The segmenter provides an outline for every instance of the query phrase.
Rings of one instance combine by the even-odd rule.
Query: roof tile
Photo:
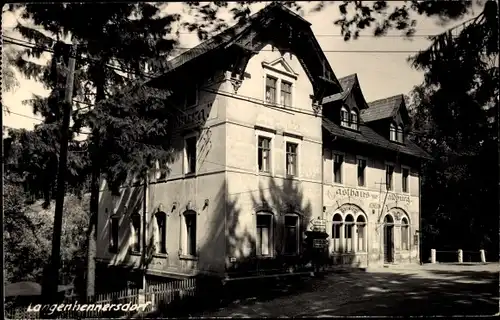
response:
[[[430,159],[430,156],[423,150],[410,140],[408,138],[404,145],[391,142],[377,133],[372,129],[366,125],[360,123],[360,131],[358,132],[342,128],[330,120],[323,117],[322,125],[327,131],[336,136],[362,143],[371,145],[398,152],[412,156],[421,158]]]
[[[368,103],[369,108],[365,109],[361,111],[361,117],[364,122],[370,122],[387,118],[393,117],[396,113],[399,107],[404,100],[403,95],[400,94],[398,95],[374,101]]]

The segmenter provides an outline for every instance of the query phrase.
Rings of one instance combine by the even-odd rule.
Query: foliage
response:
[[[493,257],[498,251],[498,203],[496,191],[498,177],[492,173],[498,171],[498,123],[492,118],[498,113],[499,75],[498,65],[490,62],[498,58],[498,12],[496,17],[488,17],[491,13],[490,8],[486,8],[472,23],[465,25],[457,37],[451,37],[449,31],[435,38],[431,47],[410,60],[415,67],[425,71],[425,83],[416,87],[413,93],[413,132],[415,140],[435,158],[423,167],[422,208],[425,229],[426,244],[436,247],[460,248],[473,250],[486,249]]]
[[[19,86],[19,82],[16,77],[14,69],[12,65],[14,59],[15,53],[14,49],[10,46],[4,46],[2,53],[2,93],[16,90]]]
[[[39,202],[32,205],[28,205],[22,189],[18,186],[7,183],[4,187],[4,221],[5,275],[7,282],[28,281],[33,281],[41,283],[43,268],[50,255],[54,214],[53,210],[46,210],[41,207]],[[62,250],[62,258],[63,268],[60,276],[71,282],[77,273],[74,269],[81,264],[85,251],[85,229],[88,221],[88,203],[73,196],[69,196],[66,200],[63,217]]]
[[[414,14],[437,18],[444,23],[453,20],[460,19],[471,11],[473,1],[422,1],[413,0],[409,1],[402,1],[402,4],[391,8],[388,1],[314,1],[314,5],[310,11],[315,12],[321,11],[336,3],[342,17],[332,22],[341,28],[341,33],[346,41],[357,38],[361,31],[372,28],[374,36],[384,36],[390,29],[395,29],[410,37],[415,33],[417,24]],[[189,9],[188,13],[194,15],[198,20],[194,23],[187,22],[183,25],[191,31],[197,30],[200,39],[206,39],[209,35],[226,27],[226,22],[215,16],[219,9],[228,7],[228,2],[222,1],[216,1],[208,4],[202,4],[198,2],[188,2]],[[237,21],[244,21],[251,15],[250,5],[263,1],[242,1],[229,10],[233,19]],[[281,4],[302,16],[304,15],[304,3],[313,1],[273,1]],[[485,1],[478,0],[478,4]]]

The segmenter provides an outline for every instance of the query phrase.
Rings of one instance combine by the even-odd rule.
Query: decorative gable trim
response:
[[[273,71],[278,73],[283,74],[294,79],[297,79],[298,75],[298,73],[293,70],[289,64],[285,61],[283,57],[281,57],[277,59],[269,63],[270,62],[262,62],[262,66]],[[280,65],[286,70],[282,70],[276,66]]]

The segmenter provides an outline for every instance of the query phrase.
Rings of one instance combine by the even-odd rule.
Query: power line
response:
[[[358,35],[358,37],[377,38],[391,37],[400,38],[407,38],[418,37],[425,38],[434,36],[437,34],[413,34],[410,36],[403,34],[388,34],[379,36],[372,34],[365,34],[363,35]],[[345,37],[341,34],[327,33],[321,34],[314,34],[315,37]],[[179,34],[186,35],[194,35],[198,36],[196,32],[174,32],[169,35]],[[37,26],[26,27],[28,28],[38,30],[46,30],[45,28]],[[17,27],[13,26],[11,27],[4,27],[4,29],[13,30]],[[435,30],[433,29],[415,29],[418,30]]]
[[[323,52],[328,53],[370,53],[374,54],[387,53],[394,53],[398,54],[405,53],[417,53],[421,50],[335,50],[322,50]],[[14,41],[5,38],[4,42],[29,48],[33,48],[37,47],[41,49],[45,49],[37,45],[27,41],[10,37],[7,37],[14,40]],[[173,49],[181,50],[189,50],[197,47],[177,47]],[[106,66],[117,69],[118,71],[127,72],[121,69],[110,65]],[[259,51],[270,52],[276,51],[271,49],[263,49]],[[83,60],[95,60],[91,58],[79,58]],[[26,43],[16,43],[15,41],[23,41]],[[54,51],[47,48],[45,51],[52,52]]]

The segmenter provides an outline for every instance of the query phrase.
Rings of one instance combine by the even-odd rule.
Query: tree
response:
[[[19,82],[16,77],[14,69],[12,63],[15,54],[14,49],[10,46],[5,46],[2,51],[2,93],[15,90],[19,86]]]
[[[29,205],[21,187],[8,183],[4,187],[4,226],[5,270],[6,282],[30,281],[41,282],[44,264],[49,257],[54,213],[52,209],[43,209],[39,201]],[[68,196],[65,208],[62,242],[63,243],[62,258],[63,265],[61,276],[68,284],[73,283],[78,287],[78,278],[82,278],[82,270],[75,270],[85,256],[85,230],[88,218],[88,199],[79,199],[74,196]]]
[[[464,25],[457,36],[452,35],[452,29],[434,38],[431,47],[410,59],[413,66],[425,72],[425,82],[413,91],[413,131],[415,140],[434,156],[434,160],[425,164],[423,171],[423,185],[422,190],[425,249],[430,250],[430,246],[454,249],[460,248],[476,251],[480,248],[486,249],[490,257],[496,257],[498,253],[498,230],[494,226],[498,225],[498,201],[496,201],[497,176],[491,174],[498,169],[498,119],[491,121],[494,115],[498,115],[499,79],[498,64],[493,63],[498,59],[498,13],[495,2],[488,2],[481,14],[468,23]]]
[[[83,124],[92,128],[92,135],[88,145],[91,156],[91,215],[89,233],[89,244],[88,271],[92,274],[95,254],[95,230],[98,208],[99,180],[102,164],[116,164],[106,167],[112,169],[104,171],[106,178],[116,186],[128,175],[123,172],[117,172],[112,168],[130,169],[151,166],[154,157],[160,155],[167,159],[170,155],[168,148],[143,144],[130,147],[125,142],[130,139],[145,142],[143,135],[146,131],[150,137],[163,133],[163,123],[155,119],[144,120],[142,126],[139,117],[145,112],[126,115],[128,111],[135,112],[125,100],[111,99],[100,106],[101,102],[125,87],[141,80],[146,68],[152,71],[158,71],[164,66],[165,56],[173,47],[176,41],[165,37],[170,31],[170,24],[178,19],[179,15],[168,15],[160,16],[156,4],[53,4],[50,11],[46,10],[46,5],[12,5],[11,10],[20,9],[22,18],[32,20],[36,26],[40,27],[57,38],[70,34],[78,41],[80,64],[79,70],[84,72],[85,77],[79,80],[83,94],[83,101],[97,106],[85,116],[76,116],[74,128],[78,130]],[[16,28],[24,37],[37,43],[41,49],[33,48],[26,50],[30,54],[38,54],[49,46],[53,47],[54,41],[42,32],[19,24]],[[22,72],[40,77],[41,69],[25,60],[25,65],[20,67]],[[120,144],[122,148],[113,148],[114,153],[102,152],[102,148]],[[88,294],[93,292],[93,275],[89,274]],[[147,155],[131,157],[130,154],[142,154],[130,150],[135,148]],[[111,102],[120,103],[113,107]],[[135,125],[130,126],[132,117]],[[126,70],[125,74],[117,70]],[[131,96],[125,96],[126,101]],[[118,139],[116,133],[121,134]]]

